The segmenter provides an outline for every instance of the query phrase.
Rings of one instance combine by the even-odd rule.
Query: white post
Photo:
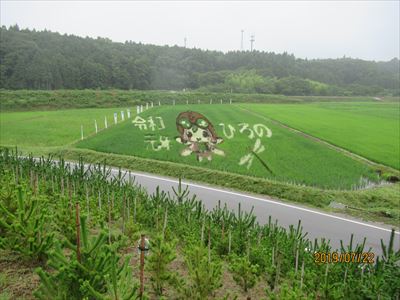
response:
[[[141,105],[140,108],[140,112],[142,113],[144,109],[143,105]]]
[[[154,104],[153,105],[153,100],[151,103],[151,108],[153,108]]]
[[[210,99],[210,104],[212,104],[212,99]]]
[[[127,109],[127,118],[130,119],[131,117],[131,113],[130,109]]]
[[[149,107],[149,103],[146,103],[146,109],[147,111]]]
[[[82,141],[84,137],[83,134],[83,125],[81,125],[81,139]]]
[[[125,118],[124,111],[121,111],[121,119],[123,122]]]
[[[220,103],[223,104],[223,100],[221,99],[220,98]]]
[[[107,117],[105,115],[104,125],[105,123],[105,129],[109,128],[108,127],[107,121]]]
[[[95,133],[97,134],[98,133],[98,129],[97,122],[98,121],[94,120],[95,124]]]
[[[114,113],[114,124],[117,124],[117,113]]]
[[[137,112],[137,116],[140,112],[140,106],[138,106],[136,108]]]
[[[159,102],[158,100],[158,105],[161,106],[160,100]]]
[[[230,99],[230,104],[232,104],[232,99]]]
[[[175,105],[175,100],[173,100],[173,105]]]
[[[198,104],[200,104],[200,100],[198,100]]]

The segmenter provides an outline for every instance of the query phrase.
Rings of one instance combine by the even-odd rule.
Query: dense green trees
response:
[[[100,38],[95,39],[55,33],[48,31],[22,30],[17,25],[7,28],[3,26],[0,30],[0,88],[11,89],[80,89],[97,88],[106,89],[110,88],[127,89],[154,89],[175,90],[200,88],[207,91],[250,93],[264,93],[296,95],[366,95],[399,94],[399,60],[395,58],[387,62],[374,62],[348,58],[315,60],[297,59],[288,53],[278,54],[271,52],[248,51],[244,52],[236,51],[226,53],[177,47],[146,45],[129,41],[122,43],[115,43],[108,39]]]

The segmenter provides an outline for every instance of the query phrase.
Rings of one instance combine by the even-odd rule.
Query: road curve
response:
[[[349,243],[351,235],[354,234],[353,244],[360,243],[366,238],[365,251],[370,250],[377,256],[382,254],[381,243],[381,238],[387,246],[389,241],[392,228],[396,229],[394,245],[395,250],[400,249],[400,236],[399,227],[394,228],[384,224],[363,221],[347,216],[325,212],[303,206],[288,203],[269,198],[263,195],[253,195],[245,193],[188,181],[182,181],[183,188],[189,187],[190,194],[197,196],[197,199],[202,200],[206,208],[210,210],[217,206],[219,201],[222,207],[226,204],[228,209],[237,211],[239,202],[243,211],[249,211],[254,207],[253,212],[260,224],[264,224],[268,222],[270,215],[274,223],[276,219],[281,227],[287,228],[291,225],[297,226],[298,220],[300,220],[303,228],[303,232],[307,232],[307,238],[311,240],[323,238],[329,240],[333,250],[340,249],[340,240],[346,247]],[[143,188],[150,194],[155,193],[157,186],[163,191],[167,193],[173,193],[172,187],[177,187],[179,181],[177,179],[146,173],[130,171],[130,175],[134,177],[134,184]],[[118,176],[119,169],[110,167],[111,176]],[[66,163],[72,166],[78,163],[68,161]],[[90,164],[85,164],[86,169]],[[128,173],[127,169],[122,171]]]
[[[197,195],[198,199],[202,200],[207,209],[213,209],[221,200],[221,207],[226,203],[227,207],[232,210],[237,211],[240,202],[243,211],[250,211],[254,206],[254,212],[260,224],[265,224],[271,216],[274,221],[278,219],[278,224],[283,227],[287,228],[291,225],[296,225],[300,219],[304,232],[308,232],[307,237],[312,240],[316,238],[325,238],[329,240],[334,249],[340,249],[340,241],[342,240],[345,246],[349,243],[351,234],[354,234],[354,242],[362,242],[366,237],[366,245],[365,250],[369,249],[377,255],[381,255],[381,238],[387,245],[388,243],[391,231],[391,227],[387,225],[361,221],[350,217],[320,211],[303,206],[291,204],[279,201],[263,196],[253,195],[191,182],[187,181],[182,181],[183,187],[188,186],[191,193]],[[153,194],[159,185],[160,190],[172,193],[172,187],[176,187],[178,183],[177,179],[170,178],[146,173],[135,172],[131,172],[131,176],[134,176],[136,185],[140,186],[147,190],[149,194]],[[394,248],[399,250],[400,244],[400,235],[399,228],[396,228]],[[118,169],[110,169],[114,176],[118,174]]]

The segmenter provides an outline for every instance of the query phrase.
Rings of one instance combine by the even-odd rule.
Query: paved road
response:
[[[301,220],[304,232],[308,232],[308,238],[311,239],[324,237],[329,239],[334,249],[340,248],[340,240],[343,240],[344,244],[348,244],[352,233],[354,233],[354,242],[362,242],[365,236],[367,240],[365,251],[372,247],[372,251],[377,255],[381,254],[380,240],[383,239],[387,245],[390,235],[391,227],[383,224],[369,223],[345,216],[341,216],[336,214],[330,214],[320,211],[302,206],[285,203],[262,196],[258,196],[242,193],[220,188],[183,181],[183,187],[189,186],[189,191],[203,201],[207,209],[213,209],[221,200],[221,205],[227,204],[228,209],[237,210],[239,202],[243,210],[250,211],[253,205],[257,221],[261,224],[267,223],[270,215],[274,221],[278,219],[278,224],[286,228],[293,224],[296,226],[299,219]],[[158,185],[163,191],[172,193],[172,188],[177,186],[179,180],[155,175],[135,172],[130,174],[135,177],[135,183],[143,187],[151,194],[156,190]],[[399,250],[400,244],[400,237],[399,228],[396,228],[396,235],[395,248]],[[112,174],[117,174],[118,170],[112,170]]]
[[[182,181],[183,188],[189,187],[189,191],[193,194],[197,195],[198,199],[202,200],[206,208],[211,210],[218,205],[218,201],[221,201],[221,206],[227,205],[228,209],[237,211],[239,202],[243,211],[249,211],[254,207],[253,213],[255,214],[259,223],[264,224],[268,222],[270,215],[273,221],[277,220],[280,226],[287,228],[291,225],[297,226],[298,220],[301,220],[303,231],[308,233],[307,237],[311,240],[318,238],[327,238],[334,249],[340,249],[341,239],[346,247],[349,243],[351,234],[354,234],[353,244],[360,243],[366,238],[365,252],[370,249],[377,255],[381,255],[381,238],[387,246],[393,227],[383,224],[362,221],[348,216],[344,216],[320,211],[303,206],[286,203],[269,198],[263,195],[253,195],[216,187],[186,181]],[[178,183],[177,179],[170,178],[146,173],[136,172],[131,172],[131,176],[134,176],[136,185],[143,187],[150,194],[154,193],[158,185],[162,191],[173,193],[172,187],[177,187]],[[396,250],[400,249],[400,236],[399,227],[396,227],[394,248]],[[116,177],[118,174],[118,169],[111,169],[111,173]],[[72,166],[77,163],[69,162]]]

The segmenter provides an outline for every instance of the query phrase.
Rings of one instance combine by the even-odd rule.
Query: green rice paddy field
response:
[[[131,121],[137,116],[132,113],[132,118],[116,125],[111,124],[113,112],[118,112],[119,121],[121,108],[65,110],[42,112],[38,111],[24,112],[1,112],[1,146],[15,146],[30,149],[37,147],[74,147],[108,153],[113,153],[173,162],[245,175],[285,182],[330,189],[351,189],[355,187],[361,187],[369,182],[378,182],[378,176],[372,167],[305,137],[273,123],[270,119],[276,120],[388,166],[399,169],[399,105],[395,103],[343,103],[281,104],[233,104],[203,104],[156,106],[140,114],[148,127],[142,130]],[[194,154],[184,157],[178,153],[185,147],[174,140],[178,135],[175,123],[176,118],[179,112],[191,110],[204,114],[213,124],[218,135],[225,140],[217,147],[225,152],[225,157],[214,155],[212,161],[198,162]],[[258,138],[263,149],[258,154],[258,158],[251,154]],[[272,131],[272,137],[266,137],[266,131],[259,131],[266,127]],[[83,124],[85,140],[80,141],[80,128]],[[94,134],[94,119],[98,122],[99,134]],[[105,115],[108,120],[109,128],[103,131]],[[168,141],[161,147],[160,138]],[[149,118],[156,124],[151,128]],[[254,131],[254,125],[258,126],[258,131]],[[249,124],[246,130],[243,123]],[[265,167],[263,162],[268,166],[270,170]]]
[[[95,133],[94,120],[97,119],[99,129],[104,128],[104,118],[108,117],[108,123],[111,124],[113,113],[119,111],[119,109],[111,108],[97,108],[95,109],[76,109],[68,110],[46,111],[10,112],[4,113],[0,113],[0,140],[2,146],[35,147],[46,147],[61,146],[69,144],[80,139],[81,135],[81,125],[83,125],[85,136]]]
[[[248,109],[262,116],[273,119],[292,127],[341,147],[376,162],[393,167],[400,170],[400,102],[384,103],[369,103],[343,102],[341,103],[313,103],[301,105],[277,105],[273,104],[269,105],[247,104],[239,105],[245,109]]]
[[[177,105],[156,107],[141,114],[141,118],[148,120],[151,116],[154,121],[162,117],[165,128],[159,130],[141,129],[130,122],[123,123],[89,138],[77,143],[77,147],[103,152],[137,156],[199,166],[224,171],[294,183],[326,188],[347,189],[360,184],[360,181],[367,179],[373,181],[378,179],[371,168],[323,145],[315,142],[274,124],[260,116],[256,116],[233,105]],[[225,141],[217,147],[225,152],[225,157],[214,155],[212,161],[206,161],[198,162],[194,155],[183,157],[179,154],[184,147],[174,140],[178,134],[175,123],[177,116],[181,111],[192,110],[203,114],[213,123],[218,135]],[[251,131],[247,130],[240,132],[243,127],[242,123],[247,123],[252,130],[254,125],[261,124],[267,126],[272,132],[272,136],[268,138],[264,135],[258,139],[266,149],[257,155],[273,170],[271,174],[255,156],[250,166],[246,164],[240,165],[240,160],[254,148],[257,138],[256,134],[251,138]],[[144,141],[154,139],[158,142],[160,137],[166,138],[170,141],[168,150],[164,148],[157,151],[153,150],[150,142]],[[230,124],[235,129],[234,136],[230,139],[231,132],[227,130],[228,137],[223,134],[223,127],[223,123],[226,129]]]

